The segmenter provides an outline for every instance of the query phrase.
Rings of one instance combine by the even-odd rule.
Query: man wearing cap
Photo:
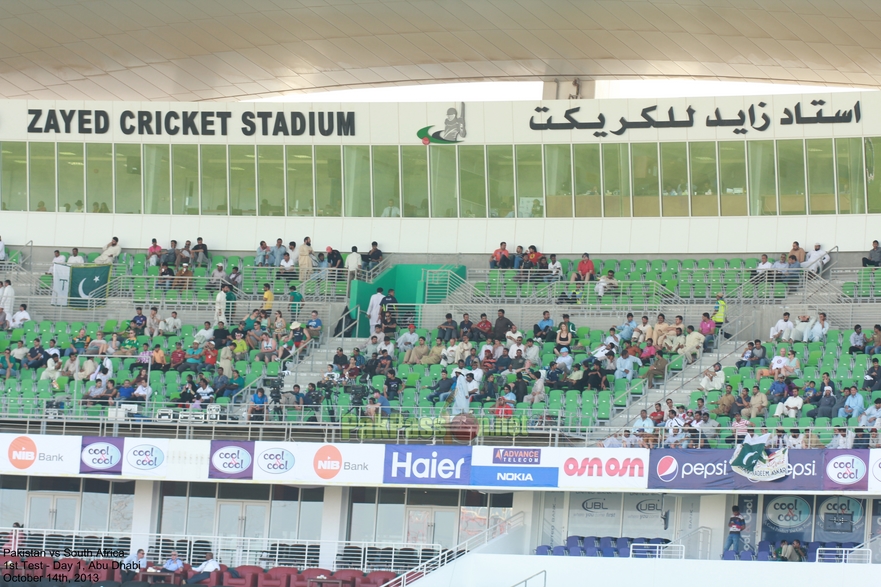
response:
[[[227,279],[227,275],[223,267],[223,263],[217,263],[213,271],[211,272],[208,284],[209,288],[214,288],[221,289],[223,282]]]
[[[415,333],[415,325],[411,323],[408,326],[408,330],[400,335],[396,341],[398,349],[409,353],[415,347],[419,340],[419,336]],[[406,354],[405,356],[405,363],[406,361]]]
[[[572,368],[573,359],[569,354],[569,347],[563,347],[560,351],[560,355],[556,358],[555,364],[561,365],[567,374]]]
[[[815,409],[809,411],[806,416],[811,418],[824,417],[829,418],[833,417],[833,410],[837,400],[833,394],[833,389],[831,385],[827,385],[823,387],[823,395],[820,399]]]
[[[705,371],[697,390],[706,391],[720,391],[723,389],[725,382],[725,376],[720,363],[716,363],[710,368]]]
[[[193,275],[193,272],[190,268],[188,263],[184,262],[175,274],[173,289],[187,290],[191,288],[191,283]]]

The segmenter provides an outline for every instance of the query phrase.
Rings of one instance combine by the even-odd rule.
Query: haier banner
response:
[[[383,483],[414,485],[444,485],[455,486],[470,485],[471,479],[472,447],[464,447],[401,445],[386,445]]]

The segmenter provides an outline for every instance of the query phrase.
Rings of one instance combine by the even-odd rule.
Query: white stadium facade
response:
[[[881,558],[881,371],[872,355],[881,352],[881,248],[877,248],[881,193],[881,5],[867,0],[331,1],[0,0],[0,561],[2,582],[142,587],[155,581],[229,587],[349,587],[575,585],[603,576],[663,586],[698,576],[729,586],[745,580],[727,567],[775,581],[869,580]],[[534,101],[286,102],[286,96],[335,90],[500,81],[543,83]],[[619,81],[660,81],[672,87],[686,80],[804,86],[786,93],[607,97],[602,88]]]

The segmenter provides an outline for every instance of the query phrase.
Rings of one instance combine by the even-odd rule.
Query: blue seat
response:
[[[597,546],[597,540],[598,540],[596,536],[584,536],[582,539],[582,543],[584,547],[593,546]]]
[[[616,546],[619,550],[623,548],[629,548],[630,544],[630,539],[626,537],[621,537],[616,540]]]
[[[766,540],[763,540],[758,543],[757,553],[766,552],[770,552],[771,548],[771,546],[770,542]]]
[[[765,550],[760,550],[757,552],[756,559],[758,561],[769,561],[770,559],[770,552]]]
[[[596,546],[588,546],[584,548],[584,556],[593,557],[597,557],[599,556],[599,552]]]
[[[613,544],[614,538],[606,536],[601,538],[600,537],[599,546],[601,549],[612,548]]]
[[[568,552],[569,556],[583,556],[583,549],[579,546],[571,546],[568,548]]]
[[[549,555],[551,551],[551,547],[547,545],[541,545],[536,548],[536,550],[535,554],[537,555],[541,555],[545,556]]]
[[[631,554],[630,547],[628,546],[624,546],[626,547],[619,547],[617,550],[617,556],[620,558],[629,558]]]
[[[581,544],[581,537],[572,535],[567,537],[566,542],[566,547],[579,547]]]
[[[562,546],[555,546],[552,551],[552,555],[555,556],[565,556],[566,554],[566,547]]]
[[[728,560],[732,561],[737,559],[735,551],[727,550],[723,553],[722,558],[722,560]]]
[[[750,550],[744,550],[740,552],[739,556],[740,560],[747,560],[751,561],[754,559],[754,555],[752,551]]]
[[[601,547],[601,552],[603,557],[606,558],[613,558],[616,556],[616,552],[614,548],[612,547]]]

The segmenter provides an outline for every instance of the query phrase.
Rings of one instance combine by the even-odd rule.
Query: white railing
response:
[[[0,536],[10,536],[16,532],[21,549],[61,552],[66,548],[92,553],[98,550],[118,550],[128,554],[139,548],[145,549],[148,561],[160,563],[168,559],[171,552],[175,551],[183,561],[192,563],[202,561],[206,552],[213,552],[217,561],[228,566],[254,565],[266,568],[288,566],[300,569],[319,566],[334,571],[341,569],[359,569],[365,572],[380,570],[402,572],[437,556],[441,551],[440,544],[346,541],[301,540],[276,538],[251,538],[227,536],[200,535],[105,533],[51,529],[25,529],[0,528]],[[87,560],[102,558],[83,553],[79,558]]]
[[[672,543],[665,546],[682,546],[682,558],[706,560],[711,559],[710,548],[711,550],[712,532],[710,528],[701,526],[676,538]]]
[[[511,587],[530,587],[530,581],[532,581],[534,585],[538,585],[538,581],[533,581],[533,580],[541,576],[541,587],[545,587],[547,583],[547,572],[543,570],[521,581]]]
[[[857,546],[858,549],[869,549],[872,554],[872,562],[876,564],[881,564],[881,533],[869,539],[867,542],[866,542]]]
[[[630,558],[672,559],[685,559],[685,545],[672,543],[668,544],[651,544],[643,543],[641,544],[632,544],[630,547]]]
[[[838,563],[861,564],[871,564],[872,560],[872,554],[870,549],[866,548],[820,548],[817,550],[816,563]]]
[[[445,551],[428,561],[424,562],[383,585],[382,587],[404,587],[439,569],[448,563],[486,544],[492,540],[508,533],[513,529],[523,526],[525,522],[525,516],[523,512],[519,512],[508,519],[500,521],[478,534],[461,543],[452,550]]]

